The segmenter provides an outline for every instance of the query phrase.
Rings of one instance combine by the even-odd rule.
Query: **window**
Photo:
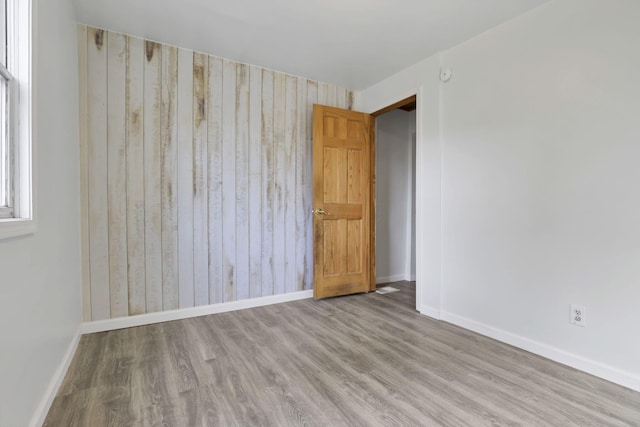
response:
[[[0,22],[1,26],[0,31],[0,218],[9,218],[13,217],[12,177],[12,172],[11,127],[11,112],[10,103],[12,92],[10,88],[14,78],[8,70],[7,57],[7,2],[4,0],[0,6]]]
[[[31,121],[32,96],[31,65],[32,50],[31,41],[31,0],[0,0],[0,238],[29,233],[35,230],[33,199]]]

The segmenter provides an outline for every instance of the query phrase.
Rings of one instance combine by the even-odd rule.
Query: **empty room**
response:
[[[640,426],[640,174],[640,2],[633,0],[278,0],[0,0],[0,365],[0,427],[155,426]]]

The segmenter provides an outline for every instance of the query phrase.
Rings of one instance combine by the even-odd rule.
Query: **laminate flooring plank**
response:
[[[186,330],[184,322],[168,322],[163,325],[168,349],[169,362],[172,370],[175,372],[176,382],[176,386],[178,393],[186,392],[195,389],[199,387],[198,373],[194,365],[199,359],[192,357],[192,351],[187,340]]]
[[[106,346],[106,333],[96,333],[82,336],[75,354],[72,360],[73,369],[69,369],[56,396],[67,395],[91,388],[96,385],[96,368],[100,362]]]
[[[282,331],[274,325],[282,324],[285,319],[280,311],[276,312],[259,309],[255,311],[256,319],[259,319],[256,330],[255,342],[260,342],[265,349],[265,354],[275,358],[273,362],[262,368],[273,380],[280,396],[290,413],[297,420],[304,420],[303,424],[312,425],[346,425],[345,419],[339,411],[324,411],[326,399],[323,395],[324,385],[317,382],[314,377],[308,374],[308,367],[297,363],[299,356],[297,352],[291,352],[287,347],[291,339],[295,340],[295,336],[286,331]],[[275,347],[287,350],[284,355],[266,349]]]
[[[514,364],[506,369],[504,365],[509,363],[509,357],[495,359],[495,355],[487,354],[487,359],[492,362],[486,363],[482,366],[483,372],[490,372],[492,379],[496,377],[500,378],[500,372],[506,373],[507,375],[513,372],[523,371],[526,373],[531,372],[529,368],[521,369],[527,366],[527,362],[522,360],[520,364]],[[461,354],[459,348],[446,349],[441,355],[441,360],[445,360],[447,356],[454,357],[455,365],[458,366],[466,366],[464,373],[467,372],[474,367],[474,364],[470,365],[463,360],[456,359],[456,354],[481,355],[488,352],[482,352],[482,346],[479,346],[475,349]],[[557,416],[567,406],[575,405],[575,402],[570,399],[562,399],[562,390],[558,390],[549,402],[552,406],[557,406],[558,411],[556,413]],[[539,356],[529,355],[529,354],[494,341],[484,337],[479,337],[480,339],[490,341],[494,343],[499,347],[503,347],[510,348],[517,352],[523,353],[532,357],[533,358],[539,358]],[[598,414],[593,412],[590,408],[585,407],[580,409],[590,415],[590,419],[598,420]],[[542,386],[538,388],[536,395],[547,394],[547,387]],[[533,382],[535,388],[535,377],[530,377],[526,378],[520,378],[521,381]],[[501,404],[503,405],[508,402],[510,395],[504,395]],[[544,405],[535,410],[538,414],[550,405]],[[490,391],[491,389],[488,384],[483,384],[482,390]],[[466,377],[458,374],[458,378],[452,378],[450,379],[458,381],[461,378],[464,380]],[[522,406],[529,406],[528,401],[523,401]],[[392,331],[391,333],[394,335],[402,331]],[[500,365],[495,364],[496,360],[500,361]],[[352,307],[352,310],[358,310],[358,307]],[[436,351],[435,347],[431,347],[431,351]],[[497,397],[500,397],[501,392],[497,392]],[[384,324],[390,324],[387,322],[382,322]],[[579,401],[583,401],[585,399],[579,399]],[[460,329],[460,331],[469,332]],[[450,351],[454,349],[455,353]],[[579,393],[580,389],[575,391]],[[566,424],[570,426],[574,424]],[[486,348],[486,343],[483,344]],[[475,389],[480,388],[476,386]],[[616,409],[616,413],[618,413],[617,408]],[[615,407],[616,405],[612,402]]]
[[[261,414],[268,413],[268,403],[261,394],[263,387],[259,372],[252,361],[256,353],[252,352],[243,353],[241,347],[237,345],[243,339],[242,334],[237,327],[237,321],[234,316],[221,316],[217,325],[223,337],[226,354],[234,359],[232,367],[227,374],[222,376],[223,380],[221,386],[224,403],[235,409],[236,415],[242,425],[259,425],[261,418]]]
[[[395,425],[418,425],[420,421],[406,419],[402,413],[396,413],[393,407],[387,407],[385,395],[368,389],[365,381],[357,376],[352,375],[347,371],[340,371],[340,366],[350,366],[349,361],[356,361],[360,364],[367,359],[368,355],[375,354],[375,349],[372,342],[348,346],[335,340],[341,334],[334,334],[335,328],[328,328],[323,331],[315,330],[313,335],[328,351],[325,357],[334,358],[333,363],[329,360],[325,360],[324,364],[329,364],[333,372],[338,372],[344,377],[348,378],[350,382],[345,384],[355,383],[349,390],[351,395],[360,395],[364,401],[373,403],[372,412],[383,411],[378,416]],[[488,425],[498,422],[503,425],[510,425],[509,420],[500,415],[498,411],[490,412],[487,408],[480,405],[472,399],[466,399],[459,393],[450,392],[449,399],[455,398],[460,399],[460,406],[465,409],[458,414],[460,421],[464,421],[466,417],[476,420],[479,426],[480,418],[492,420],[484,424]],[[440,391],[449,388],[448,382],[433,375],[430,369],[421,369],[420,364],[406,365],[406,370],[412,374],[405,379],[409,380],[423,377],[425,384],[434,385],[438,384]],[[300,317],[296,317],[305,330],[314,329],[314,324],[305,320],[304,311]],[[397,347],[386,342],[382,345],[388,346],[395,354]],[[373,370],[371,365],[359,375],[366,376],[368,372]],[[358,349],[357,353],[352,349]]]
[[[441,385],[443,390],[447,388],[446,384],[450,383],[457,384],[456,393],[481,402],[484,394],[495,393],[496,397],[500,397],[500,407],[511,407],[518,412],[520,421],[526,421],[527,414],[532,415],[540,414],[540,408],[532,410],[527,399],[513,401],[512,395],[499,388],[492,389],[491,384],[484,383],[480,384],[470,382],[470,375],[478,371],[477,364],[479,360],[472,355],[481,349],[465,353],[454,347],[447,347],[442,350],[439,341],[430,342],[426,341],[427,345],[423,347],[417,347],[415,338],[410,336],[412,328],[392,328],[390,322],[381,321],[379,333],[383,333],[386,328],[390,328],[385,336],[381,337],[384,342],[395,345],[395,356],[401,355],[400,360],[412,360],[416,362],[421,362],[421,366],[428,366],[430,371],[436,372],[448,383]],[[500,378],[505,373],[509,374],[510,370],[503,370],[501,366],[486,363],[481,367],[490,373],[489,378]],[[358,312],[358,307],[351,307],[351,315]],[[476,391],[480,388],[486,392],[479,396]],[[437,353],[435,358],[428,358],[428,354]],[[519,366],[514,366],[516,371]],[[407,343],[414,343],[407,346]],[[381,312],[378,317],[382,316]]]
[[[51,427],[61,425],[56,420],[64,420],[64,425],[70,427],[80,427],[86,425],[85,419],[86,408],[89,400],[90,389],[83,389],[71,394],[63,395],[58,395],[53,401],[47,417],[42,427]]]
[[[337,383],[352,400],[356,396],[372,419],[365,420],[367,425],[376,420],[382,420],[389,425],[420,425],[420,418],[414,418],[409,415],[412,411],[410,407],[402,408],[403,404],[390,406],[388,391],[383,385],[370,380],[366,374],[373,367],[362,357],[364,353],[347,346],[335,338],[340,334],[332,334],[330,330],[323,331],[313,330],[313,326],[303,321],[294,314],[289,313],[286,318],[298,320],[294,323],[302,327],[303,331],[313,331],[314,338],[320,342],[320,347],[311,347],[306,349],[311,362],[321,365],[326,365],[328,369],[325,376]],[[363,371],[349,361],[357,361],[358,366],[370,365]],[[419,412],[413,415],[420,416]]]
[[[238,319],[236,326],[239,333],[243,335],[242,339],[238,341],[238,350],[251,356],[247,367],[253,377],[259,379],[259,385],[261,393],[268,406],[270,419],[278,419],[284,421],[286,425],[309,425],[314,420],[319,420],[323,418],[321,411],[315,411],[316,407],[306,394],[296,384],[292,375],[286,374],[296,367],[281,358],[274,358],[272,353],[269,349],[274,339],[269,330],[261,324],[260,317],[250,310],[244,310],[234,317]]]
[[[640,393],[619,386],[461,328],[420,315],[415,310],[415,288],[412,282],[395,282],[399,292],[384,295],[372,293],[317,301],[305,300],[83,336],[67,374],[45,421],[45,426],[394,426],[640,426]]]

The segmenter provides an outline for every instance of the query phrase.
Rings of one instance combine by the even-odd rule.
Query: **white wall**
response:
[[[394,110],[376,118],[376,277],[378,284],[401,280],[409,280],[416,274],[411,265],[413,228],[412,223],[413,195],[413,137],[415,133],[416,112],[407,112],[400,110]]]
[[[79,241],[79,188],[77,100],[77,65],[74,14],[69,0],[40,0],[35,3],[39,22],[37,28],[37,91],[35,127],[38,159],[34,167],[38,186],[38,229],[37,234],[0,241],[0,399],[0,426],[27,426],[74,337],[78,330],[81,320],[80,254]]]
[[[356,94],[354,109],[358,111],[373,112],[413,95],[417,95],[416,146],[416,174],[415,183],[416,199],[416,259],[416,278],[418,282],[416,289],[416,308],[422,312],[439,318],[441,282],[441,154],[440,121],[440,88],[438,77],[440,66],[440,54],[420,62],[363,91]]]
[[[640,342],[637,338],[640,312],[634,308],[640,297],[640,256],[639,137],[640,97],[639,2],[631,0],[556,0],[407,70],[360,93],[356,108],[373,112],[387,101],[405,96],[411,87],[420,87],[418,130],[418,284],[422,294],[418,303],[423,312],[475,329],[640,390]],[[579,303],[587,307],[587,328],[568,325],[570,303]],[[445,85],[438,82],[436,62],[453,69],[453,78]],[[441,251],[427,238],[434,237],[436,228],[442,232]],[[441,178],[419,173],[430,165],[441,171]],[[432,210],[442,208],[442,224]]]

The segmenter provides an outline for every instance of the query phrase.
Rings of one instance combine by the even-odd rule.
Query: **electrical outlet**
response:
[[[582,306],[571,304],[570,309],[570,323],[573,325],[582,327],[586,326],[586,307]]]

